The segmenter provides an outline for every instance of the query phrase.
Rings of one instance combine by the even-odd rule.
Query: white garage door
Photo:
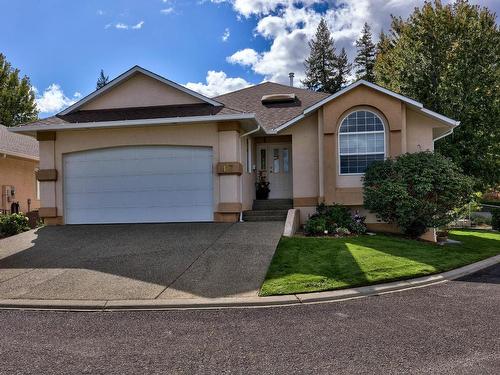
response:
[[[64,155],[64,194],[65,222],[69,224],[121,223],[213,221],[212,154],[212,148],[160,146],[134,146],[94,150]]]

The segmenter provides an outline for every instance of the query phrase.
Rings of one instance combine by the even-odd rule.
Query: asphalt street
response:
[[[464,279],[398,293],[341,302],[301,306],[228,310],[133,312],[51,312],[6,310],[0,311],[0,373],[5,374],[269,374],[398,374],[405,373],[428,374],[497,374],[500,367],[500,264]]]

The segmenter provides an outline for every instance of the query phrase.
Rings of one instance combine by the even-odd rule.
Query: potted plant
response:
[[[266,179],[266,177],[263,171],[259,171],[258,175],[258,179],[256,183],[256,199],[261,200],[263,200],[268,199],[269,193],[270,192],[269,185],[270,184]]]

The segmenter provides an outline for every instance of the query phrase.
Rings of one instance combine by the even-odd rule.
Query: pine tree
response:
[[[307,88],[316,91],[333,93],[336,85],[335,78],[336,59],[334,42],[331,35],[325,20],[321,19],[315,34],[315,38],[309,42],[310,50],[310,55],[305,62],[305,71],[306,77],[302,82]]]
[[[337,57],[336,55],[335,76],[335,83],[333,89],[335,93],[340,90],[346,85],[348,81],[348,77],[350,73],[353,65],[349,62],[347,54],[344,47],[340,53]]]
[[[356,68],[356,78],[366,80],[370,82],[374,82],[375,80],[374,70],[375,62],[375,55],[376,51],[374,43],[372,41],[372,37],[370,27],[368,23],[365,23],[362,32],[361,36],[356,42],[357,51],[357,55],[354,61]]]
[[[96,91],[97,90],[105,86],[109,81],[109,76],[106,76],[104,73],[103,69],[101,69],[99,77],[97,81],[96,87]]]
[[[28,77],[19,78],[19,69],[14,69],[6,59],[4,55],[0,53],[0,124],[7,126],[13,126],[38,119],[38,110],[36,104],[34,92]]]

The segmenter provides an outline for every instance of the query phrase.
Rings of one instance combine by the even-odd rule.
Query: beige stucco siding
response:
[[[35,210],[39,208],[39,201],[37,198],[35,172],[39,165],[38,161],[12,157],[7,155],[4,157],[0,157],[0,189],[2,189],[2,196],[3,194],[3,186],[15,186],[15,196],[14,201],[19,202],[21,212],[27,212],[28,210],[27,200],[31,198],[31,204],[30,209]],[[8,202],[3,195],[0,200],[1,208],[10,210],[10,204],[13,202]]]
[[[177,89],[168,86],[159,81],[140,73],[136,73],[127,80],[96,98],[90,101],[80,108],[82,110],[90,110],[120,108],[153,106],[172,105],[202,103],[202,101]]]
[[[252,209],[253,200],[255,199],[255,184],[256,180],[255,173],[251,170],[254,163],[255,154],[254,156],[253,138],[249,137],[241,137],[241,155],[240,159],[243,166],[243,172],[241,176],[241,180],[242,200],[242,210],[248,210]],[[247,151],[250,150],[250,160],[247,160]]]
[[[42,203],[44,207],[55,207],[50,204],[55,201],[59,217],[64,214],[63,192],[63,181],[64,177],[63,160],[65,154],[75,152],[103,148],[140,145],[197,146],[212,147],[214,157],[213,163],[214,179],[214,212],[220,200],[219,177],[216,173],[216,165],[219,160],[219,136],[216,123],[202,124],[179,126],[172,126],[142,127],[122,129],[85,130],[58,132],[54,148],[42,146],[39,151],[41,159],[50,166],[50,160],[55,160],[55,167],[59,173],[58,182],[42,182],[43,192]],[[223,194],[238,196],[238,192],[230,191]],[[55,194],[51,190],[51,184],[55,184]]]
[[[434,151],[433,132],[433,128],[439,126],[438,122],[413,110],[409,109],[407,111],[407,152],[412,153],[422,151]]]

